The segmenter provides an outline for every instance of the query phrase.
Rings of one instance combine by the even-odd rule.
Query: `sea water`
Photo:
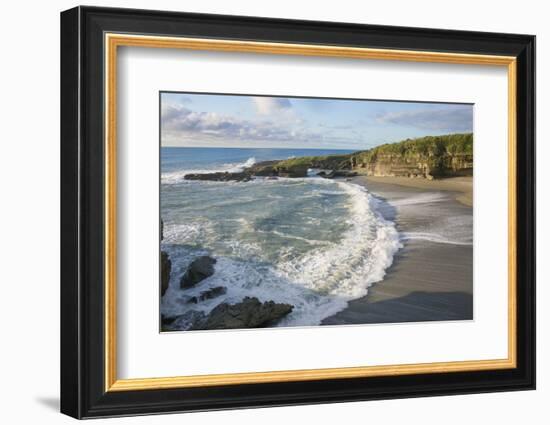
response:
[[[237,303],[247,296],[269,301],[293,304],[294,308],[277,326],[308,326],[320,324],[322,320],[346,308],[348,301],[364,296],[369,286],[383,279],[386,270],[391,264],[395,253],[402,246],[394,223],[383,218],[377,208],[379,201],[363,187],[347,181],[323,179],[312,173],[310,177],[269,179],[259,177],[247,182],[186,181],[185,174],[201,172],[228,171],[236,172],[259,161],[314,155],[340,154],[350,152],[337,150],[282,149],[179,148],[161,148],[161,216],[164,222],[164,239],[161,247],[169,254],[172,264],[169,287],[161,302],[161,313],[166,316],[176,316],[195,310],[207,313],[222,302]],[[180,279],[191,262],[203,254],[216,258],[215,273],[192,289],[180,290]],[[217,285],[227,287],[226,294],[197,304],[189,303],[189,298]]]

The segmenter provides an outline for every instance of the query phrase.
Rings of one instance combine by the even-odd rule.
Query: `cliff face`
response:
[[[270,161],[257,164],[248,170],[255,176],[306,177],[308,168],[338,171],[346,171],[375,176],[419,177],[428,179],[459,176],[471,176],[473,172],[473,135],[469,133],[437,136],[430,136],[414,139],[408,139],[400,142],[382,145],[366,151],[360,151],[345,155],[337,155],[302,157],[289,159],[281,161]]]
[[[352,169],[364,174],[376,176],[393,176],[435,178],[473,175],[473,134],[469,134],[458,134],[439,136],[430,136],[417,139],[411,139],[396,143],[379,146],[370,150],[353,154],[350,159]]]
[[[473,155],[463,154],[453,154],[437,157],[426,155],[418,155],[407,157],[389,154],[379,155],[375,161],[365,162],[361,162],[356,158],[352,158],[352,169],[358,173],[375,176],[422,177],[430,179],[443,177],[464,176],[471,176],[473,172]]]
[[[328,178],[337,177],[350,177],[356,174],[364,174],[374,176],[380,176],[417,177],[431,179],[458,176],[471,176],[473,172],[473,135],[469,133],[438,136],[431,136],[378,146],[373,149],[342,155],[313,156],[260,162],[240,172],[220,172],[201,174],[189,174],[184,177],[188,180],[240,181],[249,181],[253,176],[270,177],[306,177],[309,169],[331,170],[322,172],[318,174]]]

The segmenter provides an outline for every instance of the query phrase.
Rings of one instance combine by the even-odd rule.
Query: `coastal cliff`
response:
[[[408,139],[400,142],[381,145],[366,151],[360,151],[345,155],[337,155],[295,158],[282,161],[270,165],[271,168],[276,167],[286,169],[288,173],[296,170],[301,173],[303,169],[312,168],[338,171],[347,170],[371,176],[421,177],[431,179],[436,178],[462,176],[471,176],[473,169],[473,133],[436,136],[430,136],[414,139]],[[262,168],[262,163],[256,165],[256,168]]]
[[[359,173],[374,176],[421,177],[430,179],[446,177],[471,176],[473,171],[473,134],[458,134],[439,136],[431,136],[415,139],[408,139],[401,142],[379,146],[367,151],[354,153],[350,156],[351,168]]]
[[[370,176],[385,176],[419,178],[429,179],[462,176],[471,176],[473,172],[473,133],[430,136],[381,145],[368,150],[339,155],[313,156],[307,156],[280,160],[260,162],[239,172],[221,172],[201,174],[189,174],[184,177],[188,180],[243,181],[249,181],[253,176],[270,177],[306,177],[310,169],[322,170],[318,175],[326,178],[341,177],[348,177],[358,174]]]

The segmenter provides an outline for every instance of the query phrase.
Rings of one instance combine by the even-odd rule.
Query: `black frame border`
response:
[[[535,389],[535,36],[526,35],[366,25],[324,22],[125,9],[87,7],[82,6],[61,12],[61,412],[76,418],[84,418],[322,403]],[[437,373],[379,377],[156,390],[105,392],[104,377],[104,184],[104,45],[104,32],[110,32],[340,46],[513,56],[517,59],[517,368],[472,372]]]

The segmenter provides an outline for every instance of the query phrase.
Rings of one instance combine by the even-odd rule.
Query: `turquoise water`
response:
[[[249,182],[223,182],[187,181],[183,178],[186,173],[226,170],[237,171],[255,162],[301,156],[343,153],[347,151],[269,149],[177,148],[163,148],[161,152],[161,215],[165,223],[162,249],[168,252],[172,261],[172,272],[169,288],[161,302],[161,312],[168,316],[180,315],[192,310],[208,312],[221,302],[236,303],[248,295],[263,300],[294,304],[294,311],[282,321],[278,326],[302,326],[317,325],[325,318],[346,308],[348,301],[365,295],[370,284],[382,279],[400,245],[394,223],[384,220],[377,210],[377,200],[362,187],[352,183],[312,177],[293,179],[273,179],[256,178]],[[192,289],[183,291],[179,287],[179,279],[194,258],[206,254],[216,257],[215,273]],[[215,286],[226,286],[227,294],[198,304],[188,304],[188,298]]]

